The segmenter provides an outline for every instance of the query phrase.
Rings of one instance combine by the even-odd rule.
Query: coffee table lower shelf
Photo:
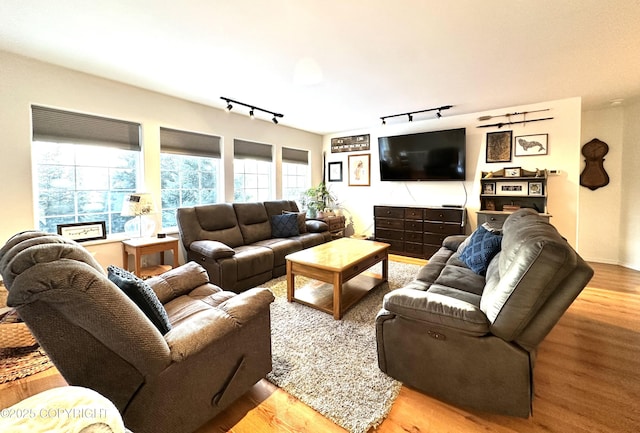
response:
[[[334,286],[330,283],[325,283],[315,280],[313,280],[301,287],[296,287],[293,301],[312,307],[330,314],[334,314]],[[353,278],[342,285],[342,289],[341,316],[368,293],[386,281],[381,275],[365,272]]]

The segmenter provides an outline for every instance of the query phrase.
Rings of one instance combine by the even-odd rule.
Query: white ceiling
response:
[[[0,0],[0,49],[222,109],[221,95],[284,114],[281,124],[322,134],[379,125],[381,116],[454,104],[444,115],[461,114],[577,96],[583,97],[583,110],[608,106],[611,100],[640,97],[640,0],[627,0],[181,0]]]

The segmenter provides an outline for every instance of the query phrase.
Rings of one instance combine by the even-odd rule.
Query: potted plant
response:
[[[301,200],[302,206],[307,209],[307,216],[310,218],[322,218],[325,216],[325,212],[331,211],[333,205],[336,201],[336,197],[331,194],[324,183],[321,183],[315,187],[311,187],[304,192]]]

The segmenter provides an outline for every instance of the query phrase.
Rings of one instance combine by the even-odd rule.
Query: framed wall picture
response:
[[[491,132],[486,134],[486,163],[510,162],[512,157],[512,150],[511,146],[512,140],[512,131],[502,131],[498,132]]]
[[[521,156],[544,155],[548,154],[548,134],[539,134],[535,135],[517,136],[514,142],[514,152],[515,156]]]
[[[57,225],[57,230],[58,234],[64,237],[78,242],[102,239],[106,239],[106,228],[105,221],[98,221],[96,222],[89,222],[65,224],[61,224]]]
[[[370,186],[370,154],[348,155],[348,186]]]
[[[329,162],[328,165],[328,181],[331,182],[341,182],[343,181],[342,168],[342,162]]]

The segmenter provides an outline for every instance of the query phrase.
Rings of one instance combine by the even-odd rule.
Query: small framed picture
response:
[[[521,175],[521,168],[519,167],[509,167],[504,169],[505,171],[505,177],[513,178],[516,177],[520,177]]]
[[[525,182],[499,182],[496,193],[497,195],[508,196],[524,196],[528,195],[528,184],[525,180]]]
[[[512,150],[511,144],[512,142],[512,131],[502,131],[498,132],[491,132],[486,134],[486,163],[506,162],[510,162],[512,158],[511,154]]]
[[[369,154],[348,155],[348,186],[370,186],[370,161],[371,155]]]
[[[343,181],[342,168],[342,162],[329,162],[328,165],[328,181],[331,182],[341,182]]]
[[[61,224],[57,225],[57,233],[66,238],[80,242],[92,240],[106,239],[106,228],[105,221],[99,221],[95,222],[90,222],[66,224]]]
[[[495,182],[484,182],[482,185],[482,194],[487,195],[495,195],[495,189],[496,185]]]
[[[529,182],[528,190],[528,194],[532,196],[541,196],[544,194],[543,189],[543,183],[541,182]]]
[[[495,201],[493,200],[486,200],[485,205],[485,210],[492,210],[492,211],[496,209],[495,206]]]
[[[515,150],[514,151],[515,156],[521,156],[544,155],[548,154],[548,134],[539,134],[533,135],[519,136],[515,138],[514,145]]]

